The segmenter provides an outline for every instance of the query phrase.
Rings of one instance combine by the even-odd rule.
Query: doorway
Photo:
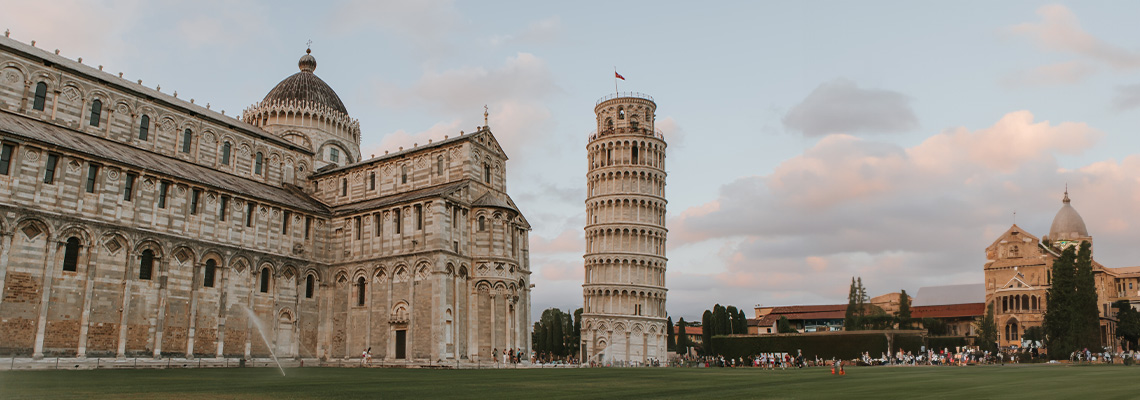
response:
[[[395,357],[397,359],[406,359],[406,330],[397,330],[395,338],[396,342]]]

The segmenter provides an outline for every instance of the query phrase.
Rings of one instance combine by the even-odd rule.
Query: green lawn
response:
[[[1140,399],[1140,367],[1036,365],[1032,366],[938,367],[877,367],[849,368],[847,376],[833,376],[824,368],[781,371],[764,371],[753,369],[649,369],[441,370],[330,368],[287,369],[285,378],[274,368],[220,369],[52,371],[0,371],[0,398],[263,398],[267,399],[312,398],[524,398],[547,400],[557,398],[793,398],[832,399],[875,398],[1034,399]]]

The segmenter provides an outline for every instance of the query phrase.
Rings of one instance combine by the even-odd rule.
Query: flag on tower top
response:
[[[625,78],[620,74],[615,71],[615,78],[623,80],[625,80]]]

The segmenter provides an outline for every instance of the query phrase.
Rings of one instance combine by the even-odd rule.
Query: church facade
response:
[[[1038,238],[1014,224],[986,249],[987,262],[984,267],[986,294],[986,305],[994,307],[999,346],[1004,348],[1025,346],[1023,339],[1026,329],[1043,325],[1045,311],[1048,306],[1047,293],[1052,281],[1052,265],[1066,247],[1094,241],[1082,218],[1073,206],[1067,190],[1062,200],[1063,205],[1054,218],[1047,236]],[[1096,261],[1094,244],[1093,271],[1097,293],[1101,344],[1111,349],[1119,349],[1119,342],[1116,337],[1116,311],[1111,305],[1118,300],[1128,300],[1135,309],[1140,305],[1140,267],[1109,268]]]
[[[529,350],[530,304],[529,225],[506,191],[506,156],[488,126],[364,160],[360,153],[361,129],[334,91],[314,73],[317,60],[308,53],[299,62],[300,71],[284,80],[237,118],[122,77],[5,37],[0,44],[0,356],[155,357],[277,357],[333,358],[356,357],[369,347],[377,360],[485,360],[507,349]]]

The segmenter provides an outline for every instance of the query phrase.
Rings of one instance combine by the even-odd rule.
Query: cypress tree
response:
[[[1073,324],[1074,297],[1076,280],[1074,264],[1076,256],[1075,247],[1069,246],[1063,250],[1061,256],[1054,260],[1052,266],[1052,284],[1047,293],[1048,302],[1045,313],[1043,326],[1045,330],[1048,353],[1053,359],[1065,359],[1069,357],[1070,353],[1076,350],[1076,343],[1074,339]]]
[[[899,310],[897,314],[899,322],[899,329],[910,329],[911,321],[910,299],[905,290],[900,290],[900,301]]]
[[[581,325],[582,315],[584,311],[583,308],[579,308],[574,311],[573,328],[572,334],[573,340],[573,344],[574,354],[578,355],[581,351]]]
[[[748,334],[748,325],[747,318],[745,314],[742,310],[738,310],[738,317],[737,321],[739,322],[738,331],[741,334]]]
[[[687,325],[683,317],[679,319],[677,326],[676,343],[675,349],[677,353],[683,355],[688,353],[689,343],[689,339],[686,331]]]
[[[1091,243],[1086,241],[1081,244],[1074,262],[1076,279],[1075,284],[1075,298],[1073,316],[1073,330],[1075,337],[1075,348],[1079,350],[1087,348],[1095,352],[1100,349],[1099,320],[1100,309],[1098,305],[1098,299],[1092,267]]]
[[[714,317],[712,311],[706,310],[702,316],[702,339],[703,341],[702,350],[705,355],[715,355],[712,342],[714,322]]]
[[[667,318],[667,351],[676,351],[676,344],[674,340],[675,338],[674,331],[674,327],[671,316]]]
[[[844,325],[844,330],[849,331],[857,330],[856,307],[857,309],[857,290],[855,278],[852,276],[852,281],[850,286],[848,300],[848,305],[845,312]]]
[[[714,320],[717,325],[714,331],[714,336],[731,334],[731,322],[726,311],[726,308],[718,304],[714,306]]]
[[[552,333],[551,337],[552,339],[551,348],[552,353],[558,356],[562,356],[565,355],[564,350],[563,318],[560,311],[553,319],[553,325],[551,331]]]

